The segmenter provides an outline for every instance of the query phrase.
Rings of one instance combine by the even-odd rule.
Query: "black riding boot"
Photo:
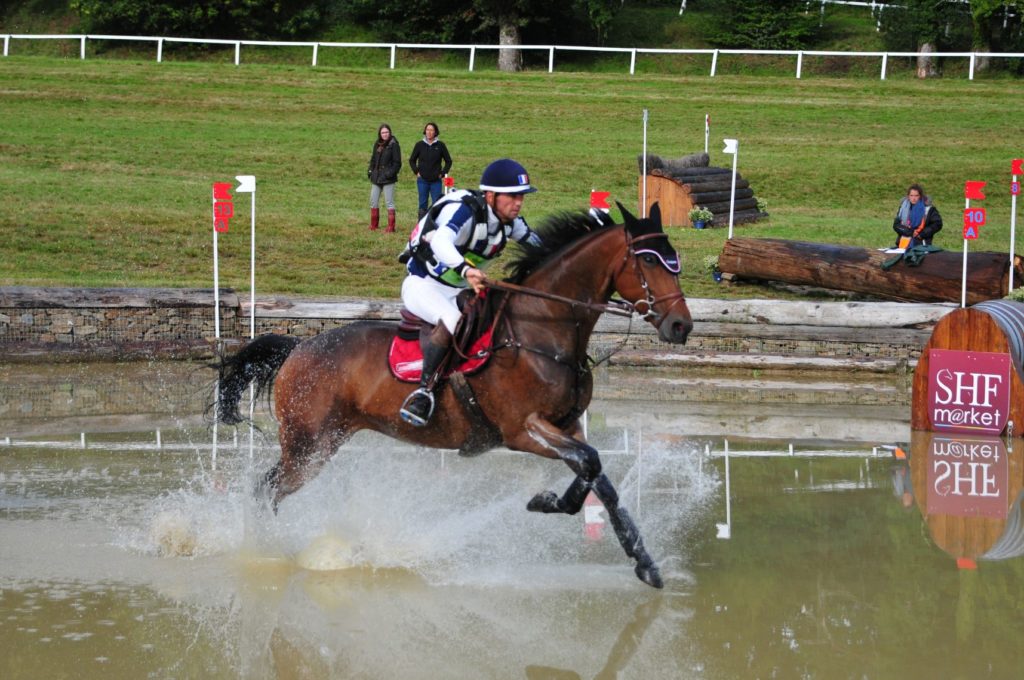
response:
[[[420,386],[406,398],[400,410],[400,416],[407,422],[418,427],[427,425],[433,413],[435,404],[434,391],[440,380],[444,365],[452,340],[452,336],[443,324],[439,323],[431,333],[421,338],[423,361]]]

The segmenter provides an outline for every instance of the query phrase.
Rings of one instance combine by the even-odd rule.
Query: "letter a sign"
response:
[[[928,414],[933,430],[950,433],[981,434],[1000,435],[1007,424],[1010,398],[1010,356],[1005,353],[980,352],[930,349],[929,353]]]

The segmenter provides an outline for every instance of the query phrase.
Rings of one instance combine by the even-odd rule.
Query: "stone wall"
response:
[[[125,359],[141,356],[211,356],[216,343],[213,290],[171,289],[87,289],[0,287],[0,360],[52,360],[56,357]],[[822,357],[861,357],[906,363],[915,361],[935,321],[950,310],[940,305],[901,305],[897,303],[838,303],[731,300],[688,300],[696,326],[684,351],[688,353],[730,353]],[[398,320],[400,302],[351,300],[313,301],[285,298],[263,298],[256,303],[255,334],[276,333],[307,337],[362,319]],[[665,351],[670,348],[658,340],[654,327],[636,318],[630,320],[604,315],[596,327],[589,351],[596,357],[621,349]],[[249,335],[250,303],[227,289],[220,291],[221,338],[230,347],[244,341]]]

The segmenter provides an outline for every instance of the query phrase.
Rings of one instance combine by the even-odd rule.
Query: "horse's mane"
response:
[[[610,218],[600,219],[588,212],[562,212],[545,218],[535,230],[542,241],[542,245],[516,244],[518,248],[506,263],[507,281],[518,284],[522,283],[527,277],[572,244],[593,233],[607,229],[615,225]]]

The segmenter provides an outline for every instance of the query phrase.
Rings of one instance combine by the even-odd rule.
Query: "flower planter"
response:
[[[697,229],[704,229],[705,227],[705,222],[703,221],[696,221],[693,226]]]
[[[723,272],[716,271],[712,272],[712,276],[713,280],[717,283],[721,283],[723,278],[722,273]]]

